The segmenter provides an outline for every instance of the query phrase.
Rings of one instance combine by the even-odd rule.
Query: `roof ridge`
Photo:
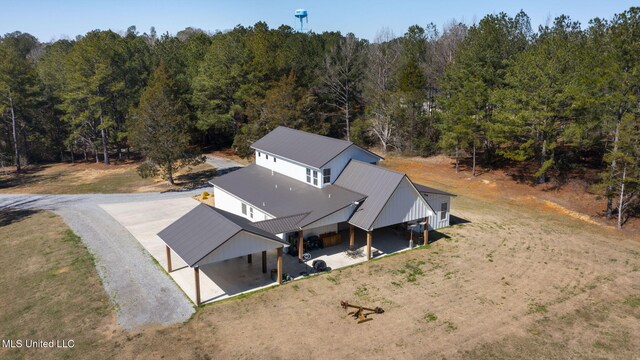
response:
[[[303,133],[306,135],[309,135],[323,138],[338,141],[347,143],[351,145],[354,145],[354,143],[348,140],[341,139],[332,137],[330,136],[322,135],[314,133],[288,127],[286,126],[280,125],[275,129],[280,128],[282,128],[293,131]]]
[[[348,163],[355,162],[371,167],[400,175],[408,177],[406,173],[404,173],[390,169],[383,167],[379,165],[376,165],[365,162],[355,159],[351,159]]]

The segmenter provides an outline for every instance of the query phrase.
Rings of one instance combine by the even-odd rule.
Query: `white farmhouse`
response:
[[[315,235],[324,238],[348,233],[350,247],[354,246],[354,233],[361,230],[367,234],[366,256],[369,260],[372,256],[371,248],[374,241],[385,242],[385,238],[373,239],[374,230],[389,227],[411,229],[421,235],[423,244],[428,242],[428,230],[449,226],[451,194],[414,183],[404,174],[377,165],[383,158],[350,142],[283,127],[278,127],[252,145],[255,155],[255,163],[240,169],[215,178],[210,182],[214,187],[215,211],[207,211],[202,208],[186,215],[159,234],[171,249],[189,252],[189,266],[196,266],[209,258],[224,259],[226,255],[214,253],[225,244],[227,253],[237,256],[241,253],[249,254],[262,251],[277,247],[279,256],[289,246],[296,248],[298,257],[302,259],[304,251],[304,239]],[[226,231],[217,231],[209,225],[202,231],[191,230],[211,216],[216,223],[223,224]],[[238,240],[240,234],[250,234],[251,241]],[[232,247],[228,242],[236,242]],[[243,243],[246,249],[240,250]]]

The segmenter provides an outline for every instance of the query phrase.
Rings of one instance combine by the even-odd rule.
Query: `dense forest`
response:
[[[134,25],[122,33],[95,30],[75,39],[44,43],[27,33],[15,32],[0,37],[0,162],[16,167],[17,174],[25,164],[60,161],[93,161],[106,163],[129,156],[131,150],[147,155],[141,173],[161,173],[166,177],[183,164],[195,163],[203,149],[232,147],[245,156],[250,156],[249,145],[276,126],[284,125],[405,154],[426,156],[444,152],[455,160],[456,170],[463,159],[475,177],[477,164],[486,168],[523,165],[529,182],[559,182],[586,167],[597,169],[597,178],[592,180],[607,202],[607,217],[618,216],[619,225],[639,211],[640,186],[640,8],[633,8],[605,19],[593,19],[586,27],[563,15],[534,31],[526,14],[491,14],[470,26],[453,21],[441,31],[434,25],[412,26],[400,37],[383,28],[372,42],[336,32],[300,33],[285,25],[273,30],[263,23],[212,34],[190,27],[174,35],[138,32]]]

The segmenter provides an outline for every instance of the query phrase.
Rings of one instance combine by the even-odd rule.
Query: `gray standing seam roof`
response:
[[[405,176],[404,174],[375,165],[370,164],[355,160],[351,160],[334,183],[340,186],[361,193],[367,196],[365,201],[359,206],[349,221],[349,223],[362,229],[369,230],[393,193]]]
[[[434,194],[452,196],[457,196],[457,195],[433,188],[425,186],[425,185],[414,183],[415,186],[417,190],[421,193]]]
[[[276,155],[316,168],[320,169],[330,161],[351,146],[357,147],[381,159],[383,158],[348,141],[333,138],[310,133],[281,126],[279,126],[260,139],[253,143],[251,147],[257,150],[261,150]]]
[[[364,199],[365,195],[334,185],[330,185],[321,189],[270,170],[255,164],[246,167],[213,179],[209,182],[216,187],[229,193],[247,203],[277,218],[286,217],[292,217],[289,221],[293,220],[293,215],[308,214],[303,217],[295,218],[299,221],[295,225],[299,228],[310,224],[324,217]]]
[[[241,217],[204,204],[200,204],[189,212],[161,231],[157,235],[190,266],[194,265],[221,245],[241,231],[246,231],[281,244],[287,244],[273,234],[256,227],[248,220]],[[281,246],[274,243],[274,248]]]

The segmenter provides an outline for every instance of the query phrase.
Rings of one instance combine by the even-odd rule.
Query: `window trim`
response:
[[[314,170],[313,171],[313,185],[317,186],[318,184],[318,171]]]
[[[326,168],[322,170],[323,174],[323,184],[326,184],[331,182],[331,168]]]
[[[245,203],[241,203],[241,211],[243,215],[247,215],[247,204]]]
[[[252,220],[253,219],[254,215],[253,207],[249,207],[249,216]]]
[[[311,182],[311,170],[310,168],[306,168],[306,182],[310,184]]]

